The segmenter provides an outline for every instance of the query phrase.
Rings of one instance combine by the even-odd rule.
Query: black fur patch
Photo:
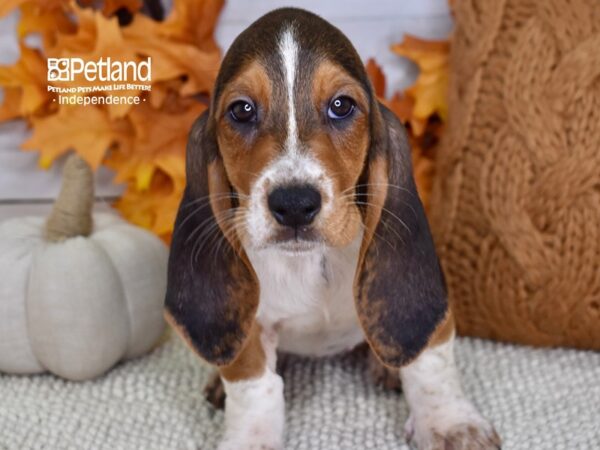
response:
[[[386,157],[388,162],[388,182],[387,195],[375,233],[365,255],[364,263],[357,279],[358,287],[357,309],[362,323],[374,351],[385,364],[394,367],[403,366],[415,358],[426,346],[430,337],[444,318],[448,308],[445,284],[423,207],[417,193],[412,173],[410,150],[403,127],[392,113],[384,107],[380,108],[385,125],[385,135],[377,138],[378,149],[371,149],[378,154],[371,157]]]
[[[217,365],[224,365],[231,362],[239,352],[249,332],[258,303],[258,287],[254,275],[226,240],[218,253],[211,250],[216,243],[216,235],[207,236],[207,229],[220,233],[208,197],[207,166],[218,157],[214,140],[206,128],[207,112],[194,125],[188,143],[187,187],[177,215],[169,257],[168,280],[165,308],[179,326],[192,347],[206,360]],[[211,240],[206,247],[198,248],[196,240],[202,237]]]

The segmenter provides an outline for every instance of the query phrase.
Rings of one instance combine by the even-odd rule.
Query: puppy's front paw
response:
[[[405,427],[406,437],[411,446],[420,450],[496,450],[501,448],[501,440],[494,428],[471,404],[465,401],[463,404],[450,406],[409,418]]]
[[[262,376],[249,380],[232,382],[224,381],[225,390],[227,395],[225,409],[225,431],[221,443],[217,449],[221,450],[283,450],[284,427],[285,423],[283,388],[283,381],[281,377],[270,370],[266,370]]]
[[[252,435],[246,436],[231,436],[225,437],[218,447],[218,450],[283,450],[283,444],[279,436],[275,436],[272,432],[270,432],[265,425],[265,429],[261,429],[257,428],[253,430]]]
[[[398,369],[392,369],[383,365],[372,352],[370,352],[368,366],[371,378],[377,386],[381,386],[384,390],[391,391],[401,392],[402,386]]]
[[[217,371],[207,383],[204,389],[204,393],[205,399],[217,409],[224,409],[226,395],[222,381],[220,376]]]

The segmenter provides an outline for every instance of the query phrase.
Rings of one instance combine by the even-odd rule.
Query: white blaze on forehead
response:
[[[298,135],[295,111],[295,106],[294,83],[296,74],[298,51],[298,46],[293,36],[292,28],[288,28],[283,33],[280,39],[279,46],[279,50],[283,64],[286,82],[288,105],[288,130],[286,143],[285,147],[286,151],[294,153],[298,150]]]

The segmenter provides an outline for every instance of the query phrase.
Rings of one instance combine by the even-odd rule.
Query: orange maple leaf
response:
[[[0,66],[0,86],[7,88],[19,89],[21,93],[19,105],[10,106],[14,110],[18,110],[20,114],[26,116],[37,112],[52,99],[52,95],[47,91],[47,70],[45,60],[38,51],[22,45],[20,47],[21,52],[20,59],[12,66]],[[17,97],[13,92],[10,99],[5,100],[5,105],[8,100],[14,101]]]
[[[168,241],[170,237],[177,210],[183,193],[183,187],[174,183],[172,179],[159,169],[153,176],[150,187],[144,191],[139,191],[130,184],[123,195],[116,203],[116,207],[133,223],[148,229]]]
[[[3,17],[13,10],[27,3],[34,4],[40,8],[47,12],[58,9],[62,9],[71,0],[3,0],[0,3],[0,17]]]
[[[155,170],[160,169],[171,178],[175,184],[185,185],[185,149],[189,132],[194,121],[207,107],[203,104],[193,101],[176,112],[170,112],[155,109],[148,105],[144,105],[131,111],[129,118],[133,126],[134,136],[131,145],[127,148],[121,148],[112,155],[107,163],[117,172],[116,181],[121,182],[133,181],[138,192],[149,189]]]
[[[380,66],[376,62],[373,58],[369,58],[365,66],[367,73],[373,87],[375,93],[378,97],[383,98],[385,97],[386,81],[385,76]]]
[[[20,19],[17,30],[20,39],[32,33],[40,33],[43,39],[44,47],[48,48],[55,45],[56,33],[58,29],[62,33],[71,33],[75,32],[75,25],[65,13],[65,7],[57,7],[49,10],[35,2],[29,2],[23,4],[20,8]]]
[[[214,39],[214,32],[217,20],[224,4],[224,0],[181,0],[174,3],[172,11],[166,19],[160,26],[160,34],[178,39],[195,46],[200,50],[212,53],[220,51]]]
[[[108,148],[112,145],[126,137],[128,130],[127,124],[122,121],[111,121],[106,110],[92,105],[86,106],[62,106],[57,113],[41,118],[32,118],[33,128],[33,135],[20,146],[25,150],[36,150],[40,152],[40,166],[44,168],[49,167],[55,159],[70,150],[74,150],[95,169],[99,167]]]
[[[446,120],[448,107],[446,98],[448,86],[448,64],[449,42],[424,40],[410,35],[406,35],[401,43],[393,45],[391,49],[397,54],[408,58],[419,66],[419,74],[415,84],[406,91],[405,95],[413,99],[414,103],[411,120],[419,135],[424,129],[424,124],[431,115],[437,114],[442,120]]]
[[[107,17],[112,15],[120,9],[124,8],[128,10],[133,13],[139,11],[143,4],[143,0],[104,0],[102,12]]]
[[[0,17],[3,17],[13,10],[17,8],[27,1],[29,0],[3,0],[3,1],[0,5]]]
[[[367,61],[366,68],[367,74],[373,86],[375,93],[381,102],[396,114],[402,122],[406,122],[410,120],[412,114],[414,102],[412,99],[397,92],[391,99],[385,99],[386,81],[385,76],[381,68],[372,57]]]
[[[385,76],[373,59],[367,62],[367,71],[376,92],[382,102],[395,113],[406,126],[412,149],[413,170],[419,196],[427,209],[434,176],[434,166],[433,162],[435,146],[442,131],[441,122],[445,121],[447,112],[448,55],[449,45],[447,41],[428,41],[407,35],[401,44],[392,45],[392,50],[416,63],[420,70],[418,77],[413,85],[401,93],[395,93],[391,99],[382,98],[385,92]]]
[[[21,98],[22,92],[20,88],[10,87],[5,87],[3,90],[4,96],[3,101],[1,106],[0,104],[0,121],[4,121],[19,118],[22,114],[20,107],[21,102]]]
[[[122,31],[126,40],[135,48],[138,53],[152,58],[152,78],[154,83],[185,76],[187,80],[181,85],[179,93],[183,96],[187,96],[202,92],[208,92],[212,89],[220,63],[220,54],[219,50],[207,51],[202,50],[196,46],[183,42],[168,40],[160,35],[160,24],[144,16],[138,15],[129,26]]]

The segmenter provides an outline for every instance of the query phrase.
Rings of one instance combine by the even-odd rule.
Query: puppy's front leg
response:
[[[417,359],[400,370],[403,388],[411,413],[405,428],[408,441],[420,450],[452,449],[457,450],[483,450],[500,448],[500,439],[493,427],[477,410],[465,396],[460,385],[459,376],[455,365],[453,349],[454,337],[452,336],[449,340],[439,345],[425,349]]]
[[[246,345],[239,356],[231,365],[219,369],[226,393],[225,408],[225,432],[218,450],[277,450],[283,448],[284,414],[283,380],[275,372],[277,337],[273,330],[265,330],[256,325]]]

